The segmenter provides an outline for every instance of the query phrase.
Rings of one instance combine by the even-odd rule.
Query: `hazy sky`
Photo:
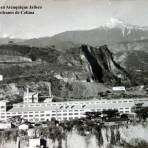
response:
[[[127,23],[137,25],[144,26],[148,26],[148,0],[0,0],[0,6],[7,5],[22,5],[26,6],[33,5],[40,5],[44,8],[41,10],[36,10],[34,15],[4,15],[0,14],[0,37],[31,38],[35,38],[46,36],[51,36],[55,34],[69,30],[73,30],[88,29],[95,28],[105,24],[109,22],[111,18],[118,18],[122,20]]]

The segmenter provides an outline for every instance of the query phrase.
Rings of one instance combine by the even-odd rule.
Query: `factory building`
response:
[[[13,116],[20,116],[26,120],[34,122],[51,120],[53,117],[58,120],[69,120],[77,118],[85,117],[85,113],[93,111],[93,112],[106,110],[111,109],[116,109],[121,113],[125,113],[129,114],[132,113],[131,109],[135,104],[133,100],[131,99],[124,99],[122,100],[100,100],[80,101],[76,101],[60,102],[40,103],[27,103],[14,104],[12,109],[10,109],[7,113],[7,118],[9,118]]]
[[[12,109],[10,109],[7,113],[7,118],[9,118],[13,116],[20,116],[25,119],[31,122],[45,121],[50,120],[53,118],[54,118],[60,121],[63,120],[69,120],[77,118],[85,117],[85,113],[88,112],[93,112],[106,110],[111,109],[116,109],[122,114],[133,114],[132,109],[135,105],[137,103],[141,102],[145,103],[144,102],[148,103],[148,99],[146,98],[144,99],[123,99],[101,100],[78,101],[76,101],[58,102],[40,103],[27,103],[14,104]]]
[[[146,106],[148,106],[148,98],[144,98],[140,99],[137,98],[133,99],[111,99],[109,100],[105,99],[97,100],[99,99],[80,101],[82,100],[76,101],[56,102],[52,102],[52,98],[50,86],[49,87],[49,94],[48,98],[45,99],[44,102],[39,102],[38,95],[38,93],[34,93],[30,92],[28,88],[27,91],[24,95],[23,102],[21,103],[15,104],[14,103],[12,108],[7,111],[6,108],[7,106],[6,101],[0,101],[0,120],[6,120],[14,116],[19,116],[31,122],[35,122],[51,120],[53,118],[54,118],[60,121],[63,120],[69,120],[77,118],[85,117],[85,113],[88,112],[94,112],[106,110],[110,109],[114,109],[118,110],[121,114],[133,114],[132,109],[135,105],[139,103],[143,103]]]

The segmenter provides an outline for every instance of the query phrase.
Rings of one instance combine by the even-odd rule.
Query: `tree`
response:
[[[146,120],[148,117],[148,107],[143,107],[135,111],[140,121],[141,120]]]
[[[85,114],[87,119],[91,119],[100,118],[101,116],[101,112],[86,112]]]
[[[103,110],[103,112],[101,113],[105,114],[108,119],[109,120],[114,117],[117,117],[119,114],[118,110],[114,109],[116,110],[110,109],[108,110]]]
[[[124,120],[128,120],[128,116],[125,114],[123,114],[119,117]]]

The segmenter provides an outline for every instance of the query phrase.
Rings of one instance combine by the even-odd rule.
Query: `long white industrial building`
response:
[[[35,122],[51,120],[54,116],[57,120],[69,120],[77,118],[85,117],[85,113],[89,111],[90,112],[95,111],[99,111],[111,109],[116,109],[121,113],[132,114],[132,110],[131,109],[138,103],[142,103],[146,106],[148,106],[148,98],[144,98],[138,99],[139,98],[131,99],[115,99],[107,100],[103,99],[101,100],[93,99],[95,100],[81,101],[77,101],[57,102],[52,102],[51,99],[53,98],[49,98],[43,102],[42,103],[38,102],[38,95],[35,93],[29,93],[29,92],[24,94],[24,99],[23,103],[13,104],[13,106],[10,110],[6,111],[7,102],[5,101],[0,101],[0,120],[6,121],[8,119],[14,116],[19,116],[31,122]]]

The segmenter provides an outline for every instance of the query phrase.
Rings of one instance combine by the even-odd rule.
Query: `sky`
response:
[[[42,10],[36,10],[34,15],[29,14],[19,15],[6,15],[0,14],[0,37],[21,38],[29,39],[30,38],[36,38],[48,36],[52,36],[59,33],[66,31],[75,30],[83,30],[96,28],[110,22],[111,18],[116,18],[121,20],[126,23],[134,25],[144,26],[148,26],[148,0],[0,0],[0,6],[29,6],[31,5],[42,6]],[[7,11],[11,11],[8,8]],[[28,10],[31,11],[33,10]]]

